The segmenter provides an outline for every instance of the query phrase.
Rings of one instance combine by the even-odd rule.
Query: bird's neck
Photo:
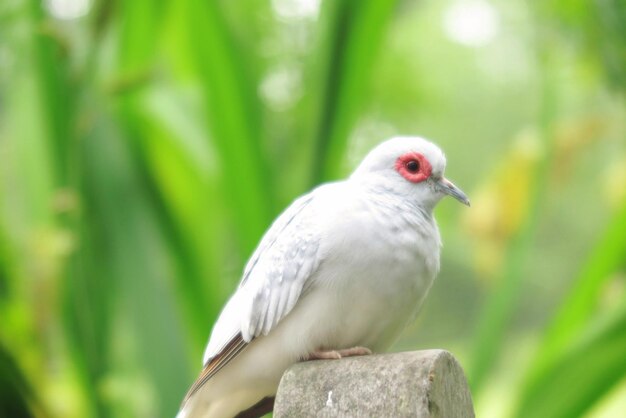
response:
[[[414,228],[420,231],[425,231],[434,235],[437,234],[437,229],[436,222],[433,215],[433,208],[422,205],[403,194],[400,193],[382,183],[366,184],[362,183],[360,186],[363,191],[363,195],[367,205],[369,206],[374,216],[386,224],[392,223],[399,228]]]
[[[438,228],[431,209],[422,206],[406,196],[389,190],[384,187],[374,187],[370,184],[362,189],[362,203],[367,209],[369,219],[376,224],[377,228],[372,229],[377,234],[376,238],[381,242],[385,242],[388,248],[393,248],[393,258],[400,260],[419,260],[426,265],[433,275],[438,270],[439,262],[439,250],[441,246],[441,240]]]

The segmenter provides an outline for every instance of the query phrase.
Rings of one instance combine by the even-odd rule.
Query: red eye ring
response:
[[[432,167],[426,158],[422,154],[415,152],[409,152],[399,157],[396,161],[395,168],[404,178],[413,183],[418,183],[427,179],[431,175]]]

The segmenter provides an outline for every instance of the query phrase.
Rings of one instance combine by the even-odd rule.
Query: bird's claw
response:
[[[310,354],[307,358],[307,360],[323,360],[340,359],[344,357],[359,356],[364,355],[368,355],[373,354],[371,350],[365,347],[356,346],[351,348],[346,349],[334,350],[317,350]]]

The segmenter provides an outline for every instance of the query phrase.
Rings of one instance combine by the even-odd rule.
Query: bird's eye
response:
[[[407,152],[399,157],[396,161],[395,168],[398,173],[407,180],[412,183],[418,183],[427,179],[431,174],[432,168],[429,162],[424,155],[417,152]]]
[[[409,171],[411,173],[416,173],[419,171],[420,167],[420,165],[418,161],[416,160],[410,160],[406,162],[405,166],[408,172]]]

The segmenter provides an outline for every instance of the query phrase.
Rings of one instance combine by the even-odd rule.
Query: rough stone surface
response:
[[[449,352],[442,350],[425,350],[421,351],[355,357],[338,360],[312,361],[296,364],[286,371],[281,380],[276,397],[274,412],[274,418],[301,417],[385,417],[452,418],[474,417],[471,395],[462,369],[456,360]]]

